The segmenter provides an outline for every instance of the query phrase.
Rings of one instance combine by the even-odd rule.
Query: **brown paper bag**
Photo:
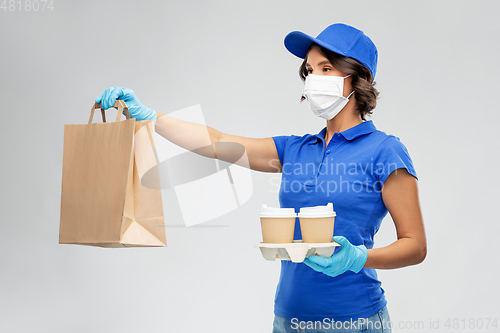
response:
[[[117,101],[118,112],[116,122],[106,122],[105,111],[101,109],[103,123],[92,123],[95,108],[101,108],[100,104],[94,104],[88,124],[64,125],[64,143],[59,243],[88,245],[104,247],[142,247],[147,246],[162,247],[166,246],[165,228],[157,162],[154,140],[154,124],[152,120],[138,121],[129,117],[128,109],[123,101]],[[148,171],[148,183],[151,183],[151,168],[156,169],[157,186],[142,186],[139,178]],[[126,120],[119,121],[125,108]]]

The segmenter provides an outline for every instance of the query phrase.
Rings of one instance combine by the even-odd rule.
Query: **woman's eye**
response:
[[[329,71],[332,69],[328,68],[323,68],[324,71]]]
[[[313,70],[312,69],[308,69],[306,70],[309,75],[310,72],[311,74]]]

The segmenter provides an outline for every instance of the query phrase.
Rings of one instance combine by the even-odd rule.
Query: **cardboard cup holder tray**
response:
[[[333,254],[335,247],[341,245],[335,242],[325,243],[303,243],[302,240],[294,240],[293,243],[287,243],[279,244],[258,242],[254,247],[259,247],[263,256],[267,260],[275,261],[275,259],[286,260],[290,260],[293,262],[298,263],[303,262],[304,259],[311,255],[317,255],[325,257],[329,257]]]

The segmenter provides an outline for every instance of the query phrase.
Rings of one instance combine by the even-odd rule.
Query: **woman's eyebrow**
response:
[[[325,60],[321,62],[317,65],[319,66],[326,65],[326,64],[331,65],[331,63],[327,60]],[[306,63],[306,66],[312,66],[308,63]]]

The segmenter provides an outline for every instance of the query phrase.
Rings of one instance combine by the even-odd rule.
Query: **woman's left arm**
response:
[[[422,215],[419,203],[417,180],[404,169],[397,169],[387,178],[383,185],[382,192],[382,199],[390,214],[394,222],[398,240],[386,247],[367,250],[367,260],[364,267],[368,268],[385,269],[393,269],[421,263],[426,258],[426,239]]]

